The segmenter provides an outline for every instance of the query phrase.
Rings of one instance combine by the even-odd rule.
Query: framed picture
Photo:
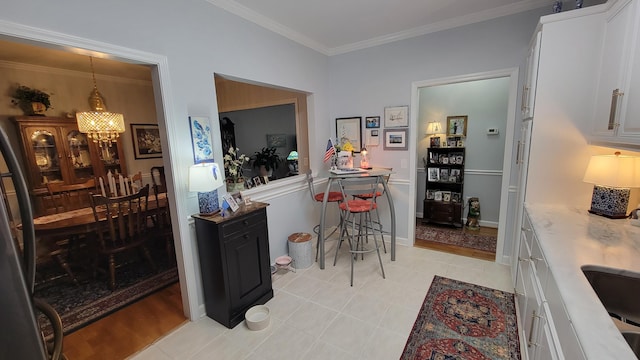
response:
[[[429,200],[434,200],[434,197],[436,190],[430,189],[429,188],[426,192],[426,199]]]
[[[442,201],[443,197],[443,192],[441,191],[435,191],[434,194],[434,200],[437,201]]]
[[[460,197],[461,199],[460,193],[454,192],[452,192],[451,197],[451,201],[456,203],[460,202]]]
[[[463,164],[464,162],[464,155],[460,154],[459,154],[457,155],[456,156],[456,164]]]
[[[453,138],[447,138],[447,147],[457,147],[457,142],[456,138],[451,137]]]
[[[440,177],[440,169],[438,168],[428,168],[428,181],[436,182],[439,181]]]
[[[408,150],[408,141],[407,137],[408,129],[384,129],[384,150]]]
[[[371,116],[365,118],[365,128],[379,128],[380,126],[380,116]]]
[[[433,148],[439,148],[440,146],[440,137],[431,137],[430,140],[430,147]]]
[[[468,116],[464,115],[465,116],[447,116],[447,131],[446,136],[466,136],[467,128],[467,122]]]
[[[442,201],[446,202],[450,202],[451,200],[451,195],[452,195],[450,191],[443,191],[442,194]]]
[[[449,181],[455,182],[459,182],[461,179],[461,169],[451,169],[450,174],[450,178],[451,176],[453,178],[454,179]]]
[[[270,147],[286,147],[287,143],[287,135],[285,134],[268,134],[266,135],[267,139],[267,146]]]
[[[408,120],[408,106],[397,106],[393,107],[385,107],[385,122],[384,124],[385,128],[402,127],[407,127],[409,123]]]
[[[239,208],[239,206],[234,198],[231,194],[228,193],[223,196],[223,201],[227,203],[232,212],[234,212],[238,210]]]
[[[196,164],[214,159],[213,158],[211,128],[208,117],[189,117],[192,147],[194,156],[194,164]]]
[[[439,177],[440,181],[448,181],[449,177],[449,169],[447,168],[441,168]]]
[[[158,125],[156,124],[131,124],[131,132],[135,159],[162,158],[162,149]]]
[[[253,183],[254,187],[255,187],[259,186],[263,184],[262,178],[260,176],[256,176],[251,179],[251,180]]]
[[[254,187],[255,186],[253,180],[251,178],[247,178],[246,180],[245,178],[245,187],[246,189],[250,189]]]
[[[353,147],[355,153],[359,153],[362,149],[361,136],[361,117],[350,117],[348,118],[336,118],[336,133],[338,144],[342,144],[346,141],[349,141]]]

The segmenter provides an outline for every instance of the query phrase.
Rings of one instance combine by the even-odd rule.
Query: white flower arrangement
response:
[[[230,147],[228,151],[224,156],[224,165],[226,177],[227,181],[237,183],[244,179],[243,176],[243,170],[242,165],[250,159],[244,154],[238,155],[239,148]]]

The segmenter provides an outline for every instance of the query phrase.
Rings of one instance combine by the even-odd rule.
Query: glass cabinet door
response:
[[[50,130],[44,129],[39,129],[32,132],[30,137],[31,139],[31,146],[33,151],[34,161],[39,172],[41,185],[53,181],[63,181],[62,170],[60,166],[60,155],[57,147],[54,129]]]
[[[65,129],[66,135],[67,157],[69,161],[69,167],[75,182],[82,182],[94,177],[94,170],[91,158],[91,154],[89,148],[89,143],[86,134],[80,132],[74,129]]]
[[[105,173],[110,172],[115,175],[116,173],[125,174],[122,170],[121,163],[120,159],[119,142],[114,142],[109,145],[100,144],[100,157],[103,164],[104,169]]]

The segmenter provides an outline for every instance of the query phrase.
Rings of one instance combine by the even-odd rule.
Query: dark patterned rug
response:
[[[463,229],[425,225],[420,222],[418,218],[416,225],[416,231],[415,235],[416,239],[425,240],[450,245],[474,249],[489,252],[496,252],[497,236],[482,235]]]
[[[38,267],[38,275],[40,282],[36,283],[35,296],[41,298],[54,307],[60,316],[62,320],[65,335],[81,328],[147,296],[178,281],[178,273],[174,262],[169,262],[166,254],[158,250],[151,249],[158,271],[154,273],[148,264],[137,256],[132,256],[125,264],[116,269],[116,288],[113,292],[109,289],[106,274],[99,274],[94,278],[91,271],[84,273],[79,271],[75,274],[81,284],[76,285],[71,282],[68,277],[63,276],[57,264],[49,263]],[[46,325],[44,331],[47,336],[52,333],[48,323],[44,321]]]
[[[442,277],[435,276],[405,346],[401,360],[449,359],[454,360],[521,359],[514,299],[514,295],[501,291]]]

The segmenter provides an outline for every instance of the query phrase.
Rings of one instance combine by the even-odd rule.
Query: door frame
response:
[[[417,145],[420,135],[418,131],[419,94],[419,88],[499,78],[509,78],[509,88],[505,137],[505,143],[502,174],[498,235],[495,261],[505,264],[509,263],[509,254],[504,254],[506,234],[510,233],[507,228],[508,223],[509,191],[513,159],[512,149],[514,144],[519,69],[515,67],[485,72],[435,79],[412,82],[411,88],[410,119],[410,131],[415,135],[410,138],[409,147],[409,159],[412,167],[410,171],[409,198],[412,204],[409,208],[410,227],[408,233],[412,246],[415,242],[417,177],[418,160],[417,153]]]

